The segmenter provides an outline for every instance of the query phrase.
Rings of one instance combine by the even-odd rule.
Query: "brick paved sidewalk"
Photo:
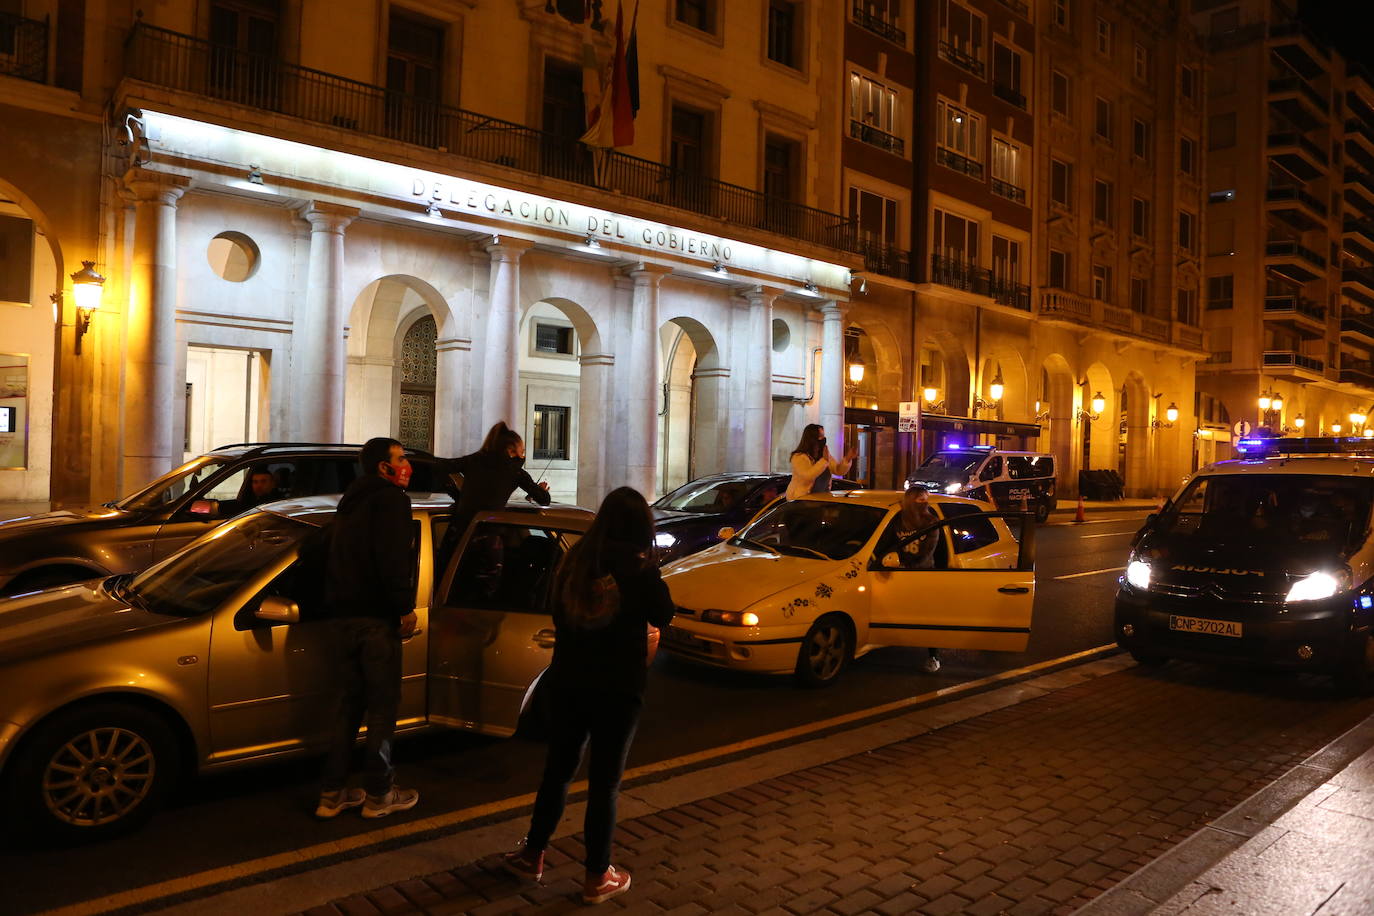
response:
[[[1159,672],[1130,668],[829,764],[809,768],[620,823],[615,860],[635,876],[631,891],[606,906],[644,913],[1067,913],[1132,873],[1374,711],[1374,700],[1342,700],[1316,679],[1266,678],[1177,664]],[[412,913],[557,913],[579,908],[581,846],[576,833],[554,840],[543,887],[518,884],[499,869],[494,855],[310,910],[310,916]],[[509,845],[519,839],[523,817],[506,823]]]

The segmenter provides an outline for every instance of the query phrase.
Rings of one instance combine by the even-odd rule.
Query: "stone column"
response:
[[[518,330],[520,311],[520,259],[531,243],[516,238],[491,242],[485,248],[490,257],[490,270],[486,341],[484,348],[484,376],[481,387],[482,395],[481,426],[475,433],[474,442],[480,442],[492,425],[503,420],[512,428],[524,434],[522,429],[524,417],[520,410],[518,377],[519,373]]]
[[[342,442],[344,438],[344,415],[346,364],[346,305],[343,300],[342,281],[345,229],[359,214],[359,209],[320,201],[310,201],[299,212],[311,228],[306,288],[303,306],[296,313],[293,332],[293,362],[296,387],[292,397],[294,420],[291,431],[304,441],[325,442]],[[365,438],[387,434],[386,429],[365,432]]]
[[[125,181],[135,197],[135,232],[125,337],[123,404],[124,427],[122,457],[121,490],[129,493],[180,463],[182,449],[175,439],[175,418],[182,409],[185,397],[177,392],[176,361],[176,204],[191,182],[187,178],[135,167],[126,174]]]
[[[823,317],[821,373],[819,382],[820,412],[819,422],[824,426],[832,456],[839,458],[844,452],[843,403],[845,375],[844,354],[844,313],[840,306],[832,301],[821,306],[820,311]]]
[[[772,401],[773,303],[782,290],[761,286],[744,294],[749,303],[748,374],[745,384],[746,393],[745,422],[745,465],[747,469],[768,472],[772,470],[772,430],[773,412]]]
[[[577,504],[595,508],[610,489],[607,485],[608,419],[615,356],[604,353],[583,353],[579,358],[580,368],[579,415],[577,419],[578,448],[577,453]]]
[[[628,363],[630,384],[625,396],[628,439],[626,457],[628,485],[638,490],[651,501],[655,498],[658,460],[658,401],[662,378],[659,332],[659,284],[669,269],[642,264],[626,273],[632,280]]]
[[[436,341],[436,374],[434,448],[435,455],[454,456],[465,453],[467,444],[472,435],[467,409],[463,405],[470,402],[468,396],[467,371],[471,359],[472,343],[470,338],[455,336],[440,336]]]

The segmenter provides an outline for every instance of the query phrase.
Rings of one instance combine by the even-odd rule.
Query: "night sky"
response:
[[[1367,69],[1374,73],[1374,42],[1371,38],[1374,27],[1374,0],[1299,0],[1300,16],[1312,29],[1324,37],[1346,58],[1360,63]]]

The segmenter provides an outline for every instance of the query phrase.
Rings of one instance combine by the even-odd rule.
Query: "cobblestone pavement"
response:
[[[1318,679],[1251,675],[1176,664],[1157,672],[1133,667],[826,765],[806,769],[644,817],[621,821],[614,860],[633,874],[633,888],[605,906],[640,913],[1030,914],[1070,912],[1147,863],[1374,711],[1374,700],[1341,699]],[[559,913],[580,908],[581,844],[577,835],[553,841],[543,886],[520,885],[498,868],[495,855],[309,910],[309,915]]]

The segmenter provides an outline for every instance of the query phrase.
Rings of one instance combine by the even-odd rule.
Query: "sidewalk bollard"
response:
[[[1074,520],[1075,523],[1081,523],[1086,522],[1084,498],[1081,492],[1078,496],[1076,513]]]

